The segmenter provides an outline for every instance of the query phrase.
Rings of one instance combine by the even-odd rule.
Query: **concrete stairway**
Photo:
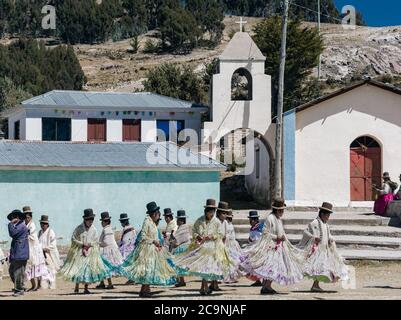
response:
[[[347,259],[368,260],[401,260],[401,228],[393,225],[398,225],[398,221],[374,215],[366,209],[352,212],[346,211],[342,211],[336,212],[331,216],[330,223],[331,232],[335,239],[338,247],[343,256]],[[316,211],[308,211],[304,212],[294,211],[288,211],[284,214],[283,223],[289,240],[294,244],[298,243],[302,236],[303,231],[309,222],[313,220],[317,215]],[[247,242],[249,230],[248,211],[239,210],[234,212],[234,223],[237,238],[241,245]],[[260,217],[264,220],[270,211],[259,211]]]

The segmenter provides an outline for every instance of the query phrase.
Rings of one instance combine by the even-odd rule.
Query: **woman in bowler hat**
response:
[[[75,288],[74,293],[79,293],[79,284],[84,283],[84,294],[90,294],[88,288],[89,284],[102,281],[103,279],[112,277],[110,270],[103,261],[100,253],[99,244],[99,238],[96,229],[93,224],[95,216],[92,209],[84,209],[83,223],[76,227],[73,233],[71,241],[71,246],[64,264],[60,272],[64,277],[66,279],[75,283]]]
[[[282,222],[282,218],[286,205],[282,198],[275,198],[272,204],[272,212],[268,216],[262,236],[257,242],[244,249],[246,260],[242,263],[242,267],[250,279],[255,280],[263,280],[263,286],[261,290],[261,294],[273,294],[277,293],[271,286],[273,281],[283,285],[291,285],[296,283],[303,279],[303,272],[302,268],[303,256],[303,251],[296,248],[290,243],[286,236]]]
[[[226,230],[226,235],[225,244],[227,248],[229,256],[230,256],[234,263],[230,268],[230,272],[228,274],[224,279],[224,283],[233,283],[237,282],[240,277],[244,275],[240,269],[240,265],[242,261],[243,261],[245,257],[243,252],[237,240],[236,241],[236,236],[233,223],[232,224],[233,218],[233,213],[232,209],[229,209],[226,214],[226,223],[227,221]]]
[[[102,212],[101,215],[101,219],[100,219],[103,229],[101,234],[99,240],[100,251],[104,262],[114,277],[121,274],[120,267],[123,262],[123,258],[119,250],[111,224],[111,218],[109,212]],[[108,284],[106,287],[103,279],[100,283],[96,288],[99,289],[114,289],[111,277],[107,278]]]
[[[202,281],[200,292],[201,295],[207,295],[211,294],[213,290],[209,286],[209,282],[223,280],[224,276],[229,273],[229,268],[233,263],[227,252],[223,242],[224,234],[222,229],[220,220],[214,216],[217,208],[215,199],[208,199],[204,208],[204,213],[195,223],[193,229],[193,239],[188,249],[184,252],[174,257],[174,262],[180,276],[189,275],[201,277]]]
[[[36,225],[32,219],[33,214],[31,209],[28,205],[23,208],[23,213],[25,217],[25,223],[29,231],[29,260],[28,260],[25,272],[28,281],[31,281],[31,288],[27,291],[35,291],[40,289],[40,283],[42,278],[47,279],[49,276],[49,272],[48,268],[47,268],[42,246],[38,238]]]
[[[169,254],[161,242],[158,228],[156,223],[160,220],[160,208],[155,202],[151,202],[146,205],[147,210],[140,234],[137,239],[137,243],[133,252],[123,264],[125,276],[130,280],[141,285],[139,297],[151,297],[150,285],[165,286],[175,285],[176,280],[176,273],[173,267],[169,264],[168,260]]]
[[[175,255],[181,254],[187,250],[191,242],[192,237],[192,233],[191,226],[186,223],[187,216],[185,210],[178,210],[176,216],[178,228],[176,232],[175,232],[173,236],[173,240],[170,242],[172,250],[172,254]],[[178,281],[175,285],[175,287],[182,287],[187,285],[183,276],[178,277]]]
[[[310,291],[314,292],[323,292],[323,289],[319,286],[319,282],[329,283],[348,279],[348,267],[345,265],[344,260],[338,252],[328,224],[330,217],[333,213],[333,205],[328,202],[324,202],[319,208],[318,217],[310,223],[306,229],[304,230],[303,237],[298,245],[299,248],[306,250],[307,254],[303,265],[303,269],[306,276],[314,281]]]
[[[133,251],[135,247],[135,243],[137,236],[136,230],[131,226],[129,222],[129,218],[127,213],[121,213],[120,216],[119,220],[122,227],[122,232],[120,241],[118,243],[120,251],[122,255],[123,259],[126,259]]]

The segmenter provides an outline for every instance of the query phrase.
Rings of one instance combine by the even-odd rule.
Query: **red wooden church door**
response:
[[[351,200],[352,201],[370,201],[374,200],[374,194],[372,191],[372,183],[380,186],[381,180],[381,149],[379,144],[372,138],[364,136],[357,139],[351,144],[350,153]]]

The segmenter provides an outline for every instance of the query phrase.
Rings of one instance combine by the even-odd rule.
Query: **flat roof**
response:
[[[0,140],[0,170],[12,169],[31,170],[99,170],[142,171],[153,170],[176,171],[220,171],[225,170],[226,166],[219,162],[204,155],[191,151],[187,148],[179,147],[171,142],[146,143],[142,142],[108,142],[102,143],[80,142],[53,142],[31,141]]]

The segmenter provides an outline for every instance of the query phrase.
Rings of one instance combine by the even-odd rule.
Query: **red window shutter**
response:
[[[106,119],[88,119],[88,141],[97,141],[101,142],[102,141],[106,141]]]
[[[123,141],[141,141],[141,121],[136,119],[124,119],[123,122]]]

